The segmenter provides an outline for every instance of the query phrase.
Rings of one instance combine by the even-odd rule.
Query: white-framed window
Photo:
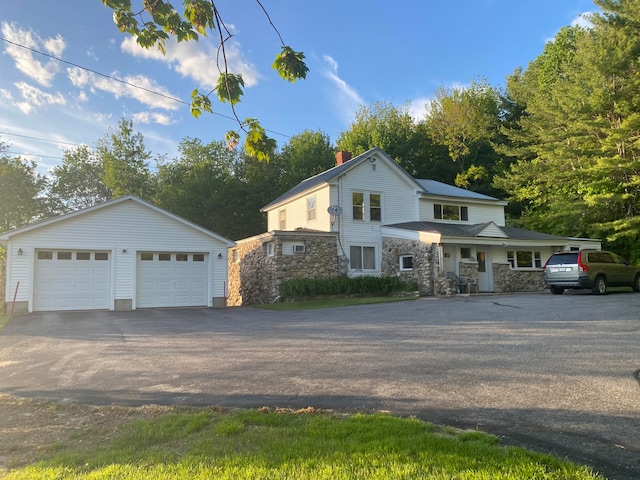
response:
[[[369,246],[350,246],[350,268],[353,270],[376,270],[376,260],[375,247]]]
[[[511,269],[542,269],[542,259],[540,251],[518,250],[507,251],[507,259]]]
[[[316,197],[314,196],[312,197],[308,197],[307,200],[307,220],[308,222],[315,221],[316,219]]]
[[[286,230],[286,209],[280,209],[278,213],[279,226],[279,230]]]
[[[352,192],[352,206],[353,220],[374,221],[378,222],[382,221],[382,201],[381,194],[368,192]]]
[[[413,255],[401,255],[399,258],[399,267],[400,271],[409,271],[413,270],[413,259],[414,261]]]
[[[439,204],[435,203],[434,206],[434,218],[436,219],[458,221],[468,221],[468,207],[466,206]]]
[[[239,263],[240,261],[240,253],[239,249],[234,249],[233,251],[232,249],[232,254],[233,262],[235,263]]]
[[[364,220],[364,209],[365,211],[364,202],[364,192],[352,192],[352,200],[353,220]]]
[[[267,257],[271,257],[275,255],[275,242],[271,241],[265,243],[265,254]]]
[[[462,259],[471,259],[471,248],[469,247],[461,247],[460,250],[460,254]]]

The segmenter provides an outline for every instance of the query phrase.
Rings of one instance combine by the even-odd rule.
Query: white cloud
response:
[[[0,97],[1,97],[8,100],[12,100],[13,98],[12,93],[8,90],[3,88],[1,89],[0,90]]]
[[[576,17],[571,23],[572,26],[577,26],[590,29],[590,28],[594,28],[592,22],[588,19],[591,14],[592,16],[595,12],[588,11],[581,14]]]
[[[124,97],[134,99],[151,108],[171,110],[175,110],[179,108],[181,104],[171,98],[178,98],[166,89],[144,75],[127,76],[121,79],[126,83],[119,82],[113,79],[104,77],[75,67],[72,67],[67,69],[69,79],[73,85],[79,88],[84,88],[88,86],[91,92],[99,90],[112,94],[116,98]],[[116,77],[116,72],[110,76]]]
[[[150,112],[146,111],[133,114],[131,119],[136,123],[142,123],[147,124],[154,123],[164,125],[171,125],[171,119],[168,115],[156,112]]]
[[[432,99],[428,97],[421,97],[410,101],[407,103],[406,108],[407,113],[416,121],[421,121],[426,119],[428,112],[428,107]]]
[[[55,60],[51,60],[44,64],[34,58],[33,53],[29,50],[18,45],[35,49],[45,49],[58,55],[61,55],[66,45],[61,36],[56,37],[43,40],[36,34],[30,30],[22,30],[14,23],[2,22],[2,35],[8,40],[17,44],[15,45],[6,43],[5,51],[14,61],[17,69],[41,85],[46,86],[50,86],[54,77],[60,70],[59,64]]]
[[[54,95],[43,91],[36,87],[26,83],[27,82],[18,82],[14,84],[20,92],[24,101],[16,103],[16,104],[21,111],[26,114],[30,113],[37,107],[48,105],[65,105],[66,101],[63,95],[59,92]]]
[[[339,77],[338,72],[338,64],[330,55],[324,55],[323,57],[325,64],[322,74],[330,80],[336,88],[332,95],[332,99],[340,111],[344,119],[348,121],[352,120],[359,106],[365,103],[356,90]]]
[[[139,46],[133,37],[126,37],[121,44],[121,50],[133,56],[160,61],[168,64],[173,69],[185,77],[193,78],[201,87],[214,88],[219,74],[216,60],[217,54],[217,48],[203,38],[198,42],[184,42],[178,43],[172,39],[166,42],[166,54],[164,55],[156,48],[145,49]],[[245,60],[237,41],[225,44],[226,56],[230,71],[234,73],[241,73],[247,88],[256,85],[260,77],[255,67]]]
[[[81,90],[76,97],[78,101],[83,102],[87,102],[88,100],[88,96],[84,90]]]
[[[63,53],[66,47],[66,43],[61,35],[58,35],[54,38],[49,38],[44,41],[44,48],[51,54],[55,56],[60,57]]]

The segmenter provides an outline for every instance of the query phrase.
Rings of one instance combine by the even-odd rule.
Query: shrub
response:
[[[294,279],[283,282],[280,287],[280,295],[284,297],[309,296],[330,295],[388,295],[393,292],[417,290],[417,285],[413,282],[405,282],[400,280],[396,277],[378,277],[366,276],[350,278],[345,276],[340,277],[326,278],[306,278]]]

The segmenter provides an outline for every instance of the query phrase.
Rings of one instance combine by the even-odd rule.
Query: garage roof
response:
[[[61,222],[80,215],[109,207],[120,203],[129,201],[137,203],[151,209],[200,232],[226,244],[229,247],[235,246],[235,242],[200,226],[181,217],[132,195],[125,196],[67,214],[51,218],[4,233],[0,235],[0,245],[6,246],[7,242],[12,236],[25,233],[40,228],[56,223]]]

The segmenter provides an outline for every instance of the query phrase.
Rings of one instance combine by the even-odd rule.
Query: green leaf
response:
[[[309,70],[303,60],[305,57],[302,52],[296,52],[291,48],[283,45],[281,53],[277,55],[275,60],[272,66],[282,78],[292,83],[299,79],[305,79],[306,75]]]
[[[259,160],[268,162],[271,158],[277,146],[277,144],[275,140],[267,136],[265,130],[260,124],[258,120],[254,118],[246,118],[244,124],[248,129],[245,140],[245,148],[248,154],[258,159]]]
[[[191,96],[191,114],[197,119],[204,111],[212,113],[211,101],[207,95],[201,94],[197,89],[193,89]]]
[[[224,103],[228,102],[234,105],[240,101],[240,98],[243,94],[242,86],[244,88],[244,82],[241,74],[222,73],[219,77],[217,82],[216,91],[218,98]]]

